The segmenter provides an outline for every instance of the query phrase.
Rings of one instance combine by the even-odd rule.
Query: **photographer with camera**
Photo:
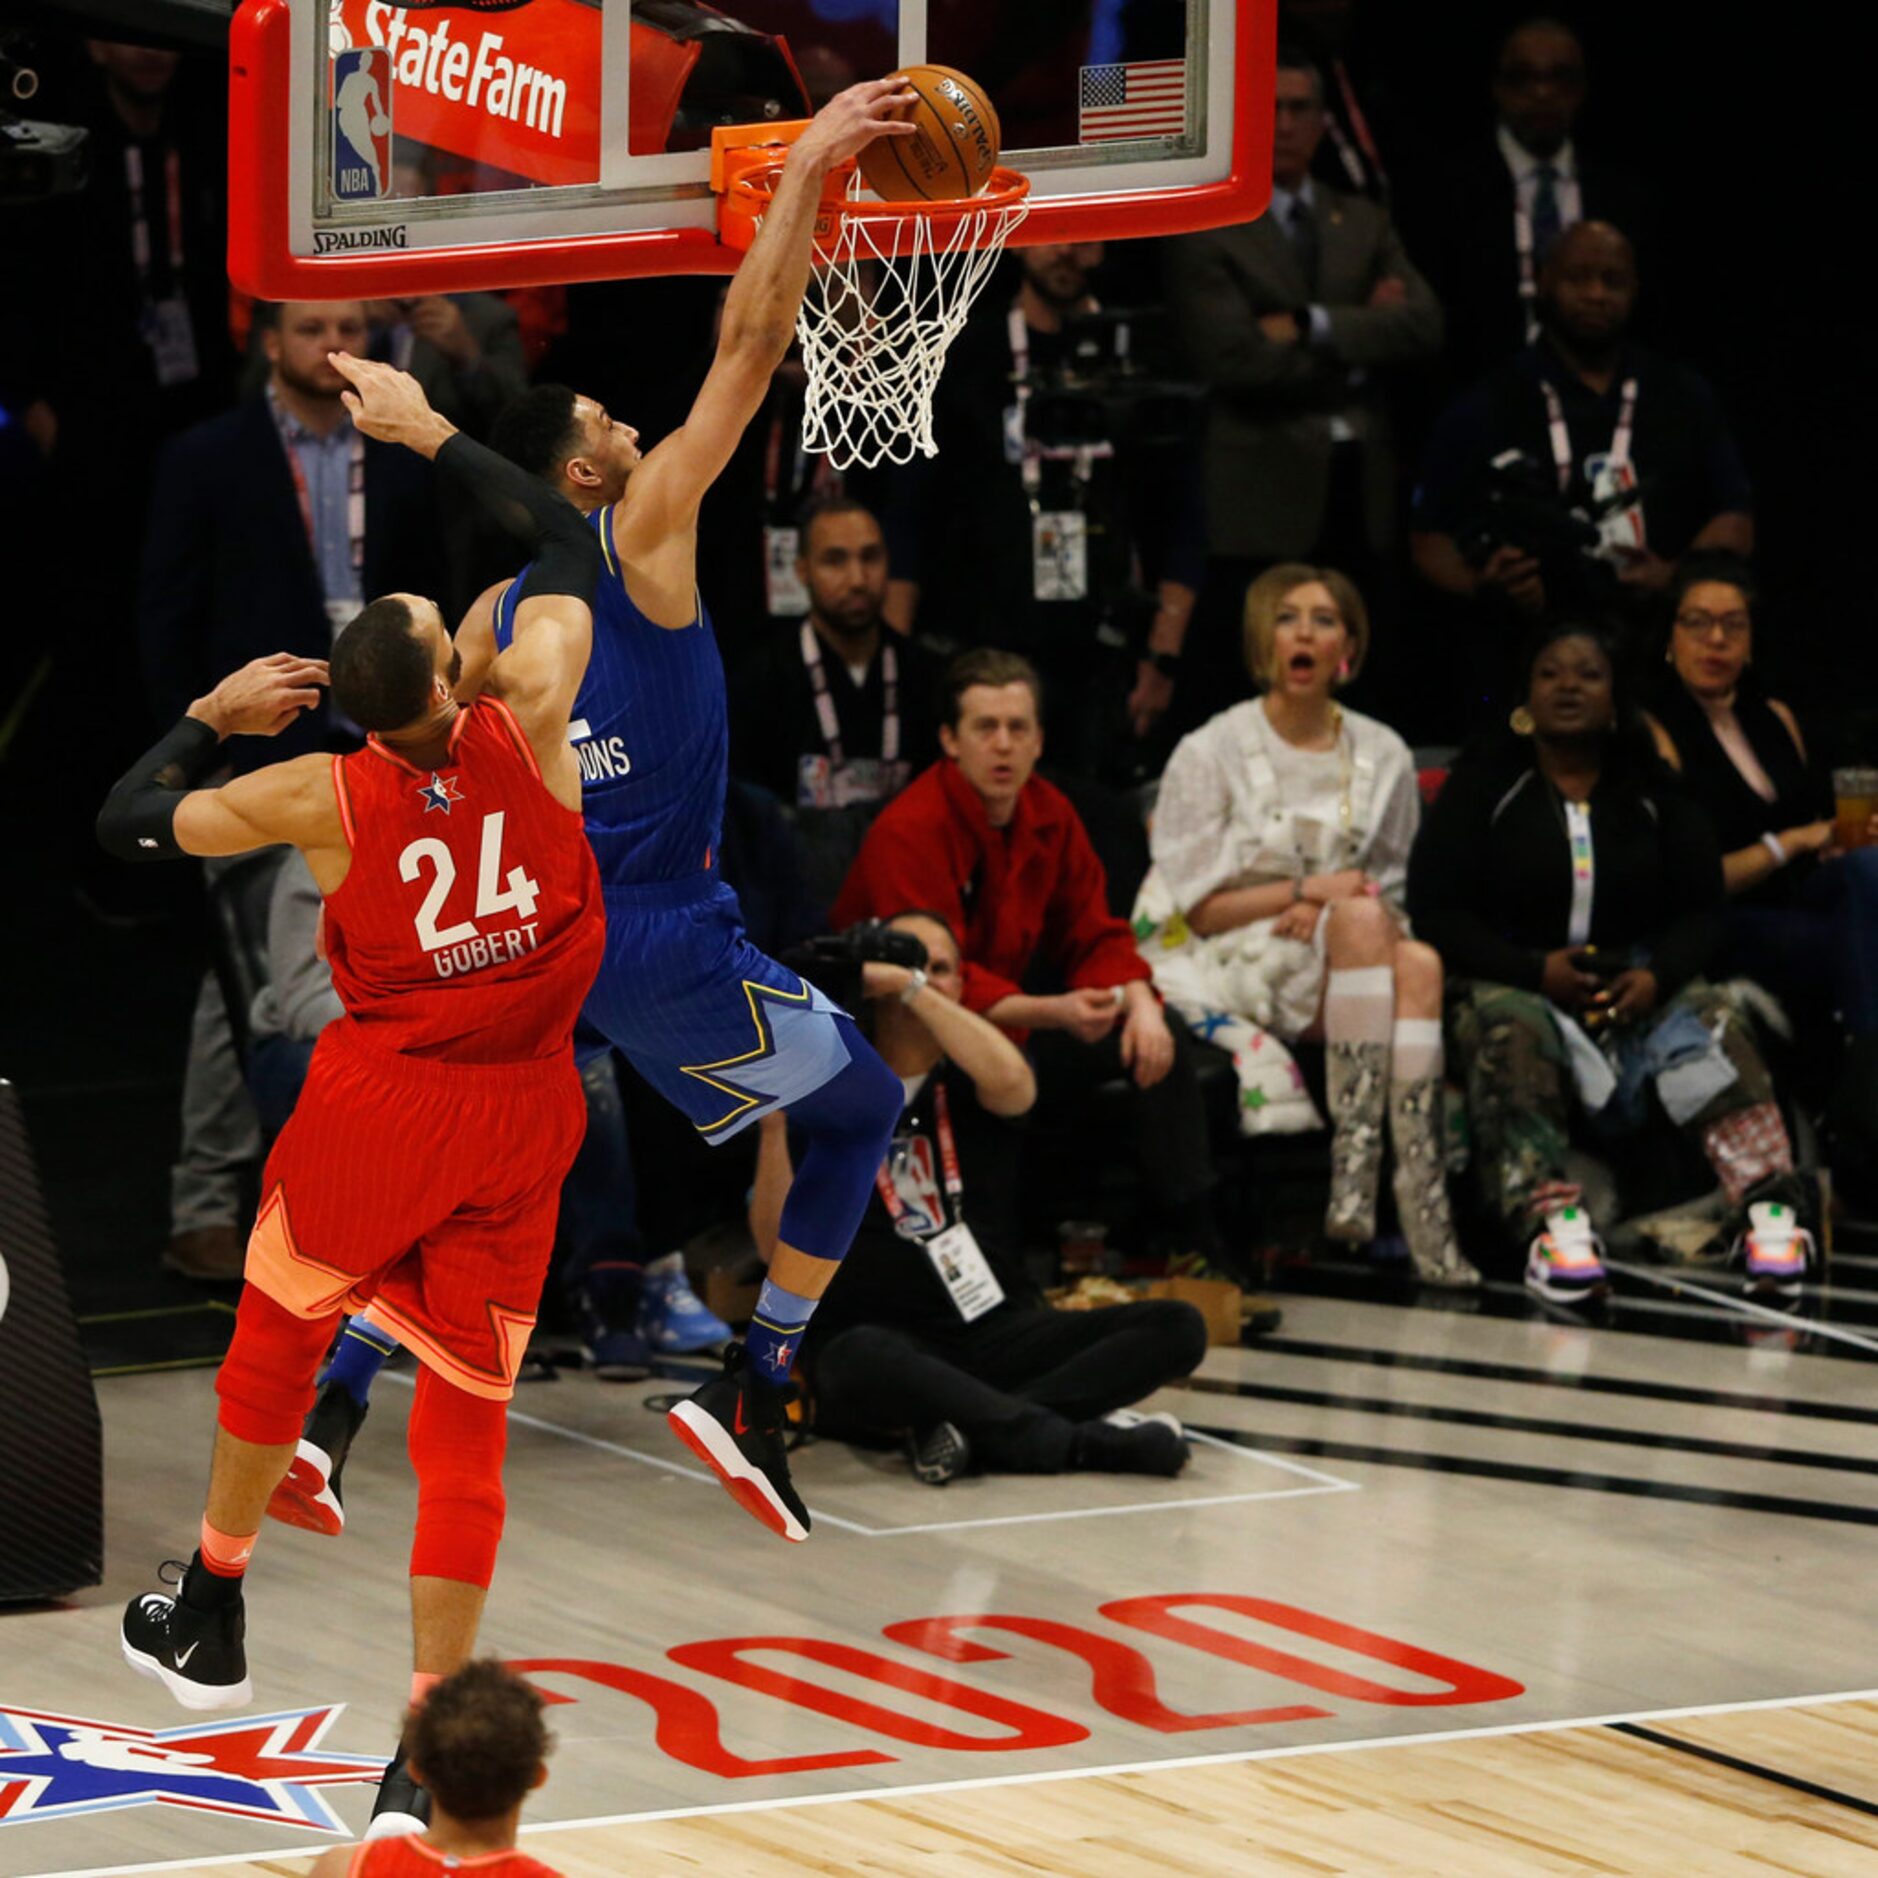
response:
[[[1010,1121],[1031,1109],[1036,1081],[1018,1046],[962,1002],[964,972],[958,939],[943,917],[912,911],[828,942],[857,954],[874,1046],[906,1087],[906,1105],[842,1274],[805,1336],[801,1363],[811,1385],[817,1433],[866,1441],[903,1436],[916,1475],[938,1486],[970,1468],[1037,1474],[1079,1469],[1173,1475],[1187,1463],[1186,1443],[1168,1417],[1117,1425],[1102,1418],[1189,1374],[1205,1355],[1205,1323],[1188,1303],[1158,1300],[1081,1313],[1047,1308],[1025,1271],[1018,1228],[1019,1142]],[[791,1173],[784,1118],[763,1123],[750,1229],[765,1257],[775,1240]]]
[[[1016,292],[1000,306],[989,293],[954,348],[934,406],[939,455],[892,472],[888,489],[897,585],[925,635],[1019,651],[1041,670],[1052,701],[1054,762],[1071,773],[1123,781],[1143,766],[1141,746],[1172,701],[1181,646],[1204,568],[1194,387],[1167,383],[1152,373],[1153,318],[1104,308],[1093,288],[1106,252],[1100,241],[1022,248],[1015,257]]]
[[[1659,759],[1640,715],[1620,694],[1609,639],[1588,625],[1570,623],[1540,631],[1521,665],[1521,700],[1504,732],[1464,756],[1425,818],[1409,859],[1408,906],[1418,936],[1436,946],[1446,967],[1451,1058],[1465,1079],[1476,1176],[1489,1213],[1516,1239],[1531,1235],[1525,1283],[1554,1301],[1580,1305],[1606,1288],[1599,1241],[1570,1167],[1572,1111],[1588,1112],[1593,1133],[1608,1139],[1636,1133],[1659,1107],[1700,1148],[1737,1219],[1750,1287],[1795,1296],[1811,1249],[1794,1211],[1804,1197],[1767,1069],[1736,1002],[1699,978],[1717,940],[1724,888],[1720,856],[1709,823]]]
[[[1477,630],[1465,634],[1470,697],[1492,683],[1502,709],[1507,625],[1571,609],[1637,611],[1667,588],[1679,557],[1695,548],[1747,554],[1754,543],[1750,488],[1743,463],[1707,383],[1687,366],[1639,348],[1630,337],[1639,280],[1630,241],[1608,222],[1579,222],[1557,237],[1539,276],[1539,337],[1442,414],[1423,456],[1414,497],[1410,541],[1413,564],[1425,583],[1463,605]],[[1483,632],[1499,643],[1484,669],[1472,655]]]

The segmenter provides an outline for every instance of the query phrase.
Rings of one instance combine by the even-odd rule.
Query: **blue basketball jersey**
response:
[[[598,533],[606,565],[595,594],[592,653],[569,730],[581,771],[584,822],[604,886],[636,886],[695,877],[714,866],[726,791],[728,735],[724,673],[711,626],[700,597],[694,622],[680,631],[662,628],[644,616],[629,598],[614,546],[609,505],[587,518]],[[496,609],[495,634],[498,651],[509,647],[528,569],[506,588]]]

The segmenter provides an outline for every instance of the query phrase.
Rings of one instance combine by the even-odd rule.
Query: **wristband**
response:
[[[1152,651],[1147,656],[1147,661],[1159,675],[1171,681],[1177,678],[1181,664],[1181,654],[1164,651]]]
[[[1761,843],[1768,851],[1777,867],[1783,867],[1789,862],[1789,855],[1776,834],[1769,832],[1761,836]]]
[[[925,969],[916,967],[911,972],[907,983],[898,994],[900,1002],[904,1005],[910,1005],[918,994],[929,986],[930,981],[929,976]]]

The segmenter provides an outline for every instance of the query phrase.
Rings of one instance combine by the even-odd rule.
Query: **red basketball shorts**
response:
[[[530,1064],[462,1066],[380,1052],[345,1018],[322,1033],[296,1108],[266,1163],[262,1204],[247,1252],[246,1278],[287,1311],[307,1320],[374,1305],[374,1314],[440,1377],[473,1394],[506,1401],[533,1325],[553,1243],[561,1184],[585,1134],[585,1102],[572,1055]]]

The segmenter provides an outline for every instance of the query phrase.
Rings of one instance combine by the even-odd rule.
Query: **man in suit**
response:
[[[1611,222],[1647,257],[1654,215],[1649,190],[1628,172],[1579,147],[1575,133],[1588,94],[1584,49],[1573,30],[1555,19],[1534,17],[1512,28],[1499,48],[1491,86],[1495,120],[1492,140],[1449,168],[1425,197],[1426,232],[1416,220],[1409,225],[1450,318],[1447,353],[1453,383],[1469,383],[1539,335],[1538,281],[1551,248],[1562,233],[1584,219]]]
[[[444,585],[430,464],[401,447],[370,442],[355,430],[339,398],[347,383],[328,363],[331,350],[362,350],[368,325],[360,302],[290,303],[261,313],[269,372],[262,394],[175,437],[159,462],[141,570],[137,619],[146,687],[157,718],[171,722],[224,673],[278,649],[324,659],[336,634],[373,593],[441,593]],[[219,985],[210,973],[199,991],[184,1082],[181,1149],[171,1179],[170,1267],[197,1278],[239,1278],[242,1264],[241,1193],[245,1170],[260,1154],[259,1128],[243,1085]],[[320,703],[262,751],[230,744],[234,767],[357,742],[322,694]]]
[[[1209,562],[1206,588],[1183,653],[1173,715],[1188,728],[1247,693],[1239,617],[1247,584],[1264,567],[1289,559],[1335,565],[1372,587],[1381,552],[1393,537],[1396,471],[1382,377],[1389,368],[1434,356],[1442,336],[1442,312],[1382,208],[1316,182],[1310,169],[1326,126],[1321,76],[1305,55],[1281,48],[1276,79],[1272,202],[1259,221],[1174,239],[1168,251],[1168,298],[1193,364],[1209,391],[1203,457]]]

